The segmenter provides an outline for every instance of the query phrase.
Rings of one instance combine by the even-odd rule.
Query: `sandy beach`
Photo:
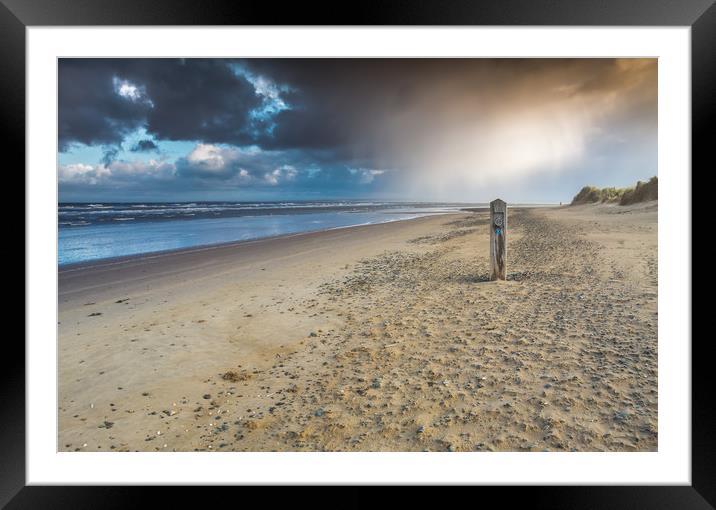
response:
[[[653,201],[630,206],[600,205],[509,210],[507,237],[507,282],[490,282],[488,212],[466,212],[326,231],[59,269],[59,340],[58,451],[656,451],[657,444],[657,203]]]

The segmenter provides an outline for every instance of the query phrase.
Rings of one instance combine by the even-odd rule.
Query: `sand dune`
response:
[[[61,272],[59,303],[59,451],[653,451],[657,449],[657,205],[653,202],[634,206],[588,206],[510,211],[507,252],[507,282],[488,282],[489,265],[487,212],[463,213],[268,240]]]

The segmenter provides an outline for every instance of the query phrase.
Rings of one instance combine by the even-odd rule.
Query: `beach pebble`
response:
[[[629,417],[629,414],[625,411],[619,411],[615,413],[614,412],[613,420],[617,422],[618,423],[622,423],[627,421]]]

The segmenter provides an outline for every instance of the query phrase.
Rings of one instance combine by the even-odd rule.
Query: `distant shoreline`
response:
[[[226,222],[236,222],[241,217],[222,217],[215,220],[225,222],[224,235],[220,235],[212,239],[210,235],[206,235],[206,229],[219,224],[213,223],[211,218],[196,218],[205,222],[201,227],[175,226],[170,234],[161,230],[161,225],[172,225],[167,222],[154,220],[133,222],[117,222],[117,226],[121,225],[122,230],[112,230],[116,235],[109,232],[115,226],[108,223],[72,228],[67,231],[60,230],[58,262],[59,271],[72,271],[90,266],[111,264],[134,259],[160,256],[164,254],[185,251],[197,251],[273,238],[341,229],[411,220],[422,217],[469,212],[482,212],[490,209],[486,206],[465,207],[461,208],[456,205],[454,209],[417,209],[409,211],[388,210],[380,211],[378,216],[366,216],[363,221],[356,216],[358,223],[344,224],[324,225],[305,225],[308,229],[273,233],[276,229],[274,225],[266,229],[266,235],[259,229],[248,232],[250,236],[235,234],[233,228],[242,228],[253,220],[248,216],[235,225]],[[79,247],[91,247],[95,241],[92,234],[85,237],[85,229],[102,229],[100,241],[107,243],[108,238],[118,246],[122,246],[122,239],[114,236],[130,236],[126,240],[130,245],[139,238],[151,240],[154,246],[134,253],[119,253],[96,257],[88,257],[83,260],[67,260],[66,255],[63,251],[69,249],[67,237]],[[196,236],[198,231],[205,237],[199,242],[184,246],[161,246],[156,240],[156,235],[162,235],[165,240],[181,239],[185,236]],[[510,209],[515,210],[526,208],[543,208],[556,207],[552,204],[518,204]],[[275,221],[276,216],[258,216],[263,220]],[[302,215],[286,215],[287,218],[296,217],[311,219]],[[231,239],[234,234],[239,238]]]
[[[184,248],[180,248],[112,257],[58,265],[58,273],[60,274],[118,265],[129,263],[141,262],[146,260],[159,259],[175,256],[188,255],[216,250],[231,249],[245,246],[305,237],[316,237],[332,232],[352,229],[356,230],[395,224],[429,219],[441,216],[460,214],[459,210],[454,212],[436,213],[415,218],[410,218],[358,225],[349,225],[342,227],[335,227],[318,230],[314,230],[247,239],[200,245]]]
[[[75,271],[92,267],[114,265],[125,262],[130,262],[145,259],[152,259],[165,256],[199,252],[232,247],[280,239],[287,239],[302,236],[320,234],[337,230],[341,230],[370,227],[401,222],[412,221],[438,216],[454,214],[460,214],[458,210],[450,212],[432,213],[424,213],[423,216],[372,223],[341,226],[290,233],[280,234],[241,240],[204,244],[188,247],[155,251],[112,257],[102,258],[66,264],[58,264],[58,273]]]

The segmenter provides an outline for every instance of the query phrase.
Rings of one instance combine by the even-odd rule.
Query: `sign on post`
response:
[[[490,203],[490,243],[491,265],[491,280],[506,280],[505,256],[506,250],[507,206],[506,202],[500,199],[496,199]]]

